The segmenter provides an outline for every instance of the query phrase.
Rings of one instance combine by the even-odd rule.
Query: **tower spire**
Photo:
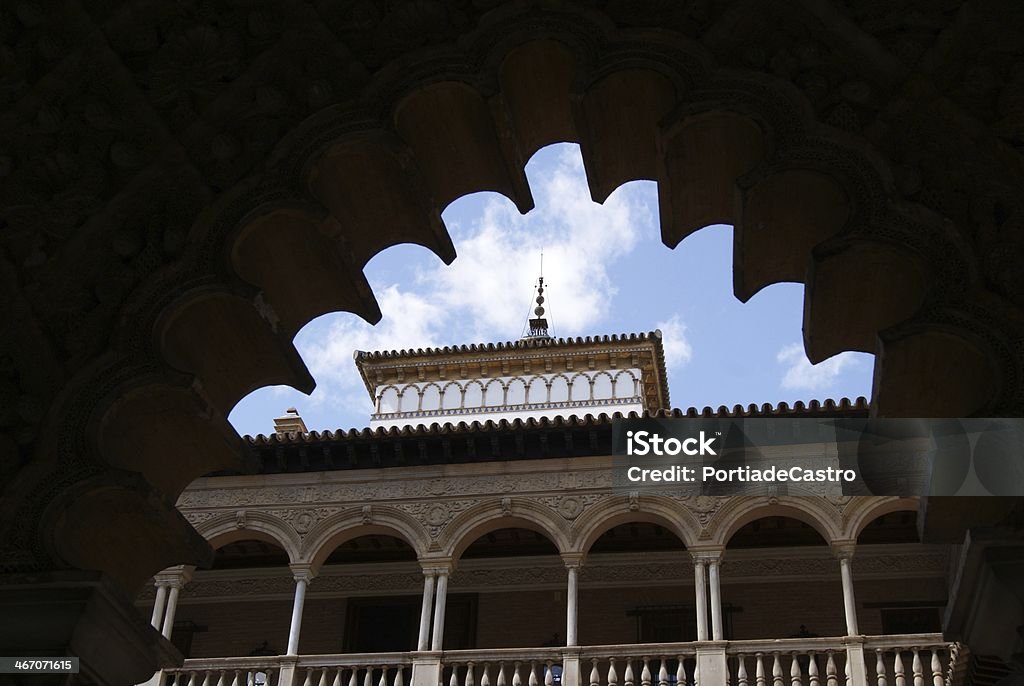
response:
[[[544,292],[543,261],[543,250],[541,253],[541,269],[537,284],[536,306],[533,311],[535,317],[529,319],[529,332],[524,336],[524,340],[545,340],[550,339],[548,320],[545,317],[545,309],[543,305],[545,301]]]

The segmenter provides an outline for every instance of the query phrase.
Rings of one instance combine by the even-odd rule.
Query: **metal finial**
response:
[[[543,250],[541,256],[541,274],[538,279],[537,285],[536,306],[533,310],[535,317],[528,320],[529,328],[529,332],[524,336],[524,340],[529,340],[546,339],[550,338],[547,319],[544,317],[545,313],[544,302],[545,302],[544,291],[543,262]]]

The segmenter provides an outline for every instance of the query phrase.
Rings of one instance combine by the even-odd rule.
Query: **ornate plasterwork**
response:
[[[677,532],[687,545],[723,545],[739,525],[762,516],[793,516],[814,526],[829,543],[856,540],[860,528],[878,514],[917,507],[915,499],[800,496],[704,496],[619,494],[613,491],[610,458],[576,459],[573,470],[560,472],[561,462],[517,463],[514,470],[504,463],[468,464],[455,473],[448,467],[444,476],[434,467],[286,475],[267,477],[222,477],[201,481],[181,495],[178,506],[188,520],[203,531],[221,532],[224,519],[260,515],[262,532],[301,542],[300,562],[323,559],[326,552],[317,546],[333,546],[346,531],[369,525],[392,529],[419,551],[448,556],[469,543],[459,536],[479,536],[478,531],[510,525],[500,520],[527,519],[567,553],[586,553],[584,538],[601,534],[603,521],[621,522],[624,513],[635,513],[635,518],[659,521],[672,528],[687,521]]]

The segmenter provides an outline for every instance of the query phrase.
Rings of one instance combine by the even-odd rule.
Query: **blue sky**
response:
[[[372,403],[356,372],[352,350],[399,349],[519,339],[532,303],[543,248],[548,312],[554,336],[573,336],[663,330],[672,405],[681,408],[863,396],[870,395],[873,355],[847,352],[813,366],[806,360],[801,341],[803,284],[779,284],[766,288],[744,305],[732,295],[732,227],[712,226],[695,233],[671,251],[660,242],[655,182],[634,182],[618,188],[602,206],[590,201],[578,145],[564,144],[546,147],[532,158],[526,169],[537,208],[521,216],[509,200],[496,193],[479,193],[456,200],[442,213],[459,256],[450,267],[420,246],[400,245],[381,252],[364,269],[384,316],[376,327],[348,313],[327,314],[307,324],[294,341],[319,386],[310,397],[284,386],[261,388],[240,401],[228,417],[240,434],[272,433],[274,417],[294,405],[311,430],[361,428],[367,425]]]

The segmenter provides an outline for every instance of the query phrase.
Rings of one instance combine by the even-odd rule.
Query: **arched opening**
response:
[[[294,588],[288,552],[267,537],[233,539],[216,547],[210,568],[196,570],[191,581],[180,594],[171,640],[187,658],[238,657],[262,654],[282,654],[286,649]]]
[[[839,577],[839,564],[821,533],[807,522],[788,516],[770,515],[755,518],[739,527],[728,540],[721,570],[721,590],[724,614],[731,615],[731,640],[812,636],[841,636],[845,634],[843,593]],[[813,585],[815,602],[807,603],[807,592]]]
[[[949,584],[947,577],[952,552],[948,547],[922,544],[917,530],[917,510],[903,509],[885,512],[867,522],[859,532],[856,549],[852,562],[854,584],[858,603],[858,615],[861,632],[868,634],[915,634],[937,632],[942,630],[942,613],[946,604]]]
[[[934,244],[936,270],[959,292],[950,301],[977,304],[978,323],[963,323],[943,292],[928,293],[929,311],[920,315],[937,321],[916,322],[913,330],[893,330],[921,298],[917,281],[909,287],[908,306],[856,308],[852,315],[866,318],[839,338],[822,336],[819,326],[806,326],[809,346],[821,346],[819,354],[861,346],[887,326],[880,338],[885,364],[878,364],[875,385],[883,414],[967,414],[1019,405],[997,382],[1020,363],[1012,354],[964,343],[957,330],[984,330],[982,338],[1010,351],[1020,349],[1014,325],[984,323],[984,316],[1014,322],[1001,302],[987,313],[988,301],[1003,296],[987,292],[1005,286],[975,255],[998,255],[990,261],[1003,265],[1005,251],[960,246],[962,236],[928,232],[928,217],[920,222],[909,216],[934,212],[905,199],[949,196],[943,173],[930,174],[923,192],[917,169],[893,167],[855,150],[864,142],[856,106],[869,103],[884,113],[891,83],[877,90],[874,81],[887,81],[903,70],[886,66],[890,56],[877,52],[866,27],[848,23],[842,26],[851,59],[859,60],[858,46],[869,45],[875,67],[888,76],[865,75],[870,84],[851,83],[840,89],[845,100],[833,109],[828,124],[813,123],[821,102],[821,79],[782,79],[767,72],[762,59],[718,68],[711,45],[691,45],[666,29],[661,39],[634,30],[628,36],[616,10],[594,8],[572,14],[572,3],[565,7],[572,30],[551,22],[551,35],[558,39],[531,46],[525,40],[537,29],[513,9],[487,19],[494,22],[485,32],[474,10],[454,25],[450,36],[415,15],[429,18],[438,14],[421,8],[409,15],[389,14],[378,26],[371,15],[364,21],[338,22],[344,32],[362,33],[366,42],[393,33],[413,35],[411,41],[398,40],[367,59],[376,76],[371,81],[356,54],[351,72],[341,83],[316,82],[303,89],[305,97],[276,93],[274,88],[258,88],[256,110],[286,112],[311,124],[294,127],[291,120],[269,121],[270,129],[254,149],[245,146],[245,156],[227,133],[213,139],[213,161],[200,162],[188,175],[201,178],[169,183],[157,195],[181,197],[183,188],[198,185],[202,200],[186,202],[180,217],[175,209],[159,250],[147,250],[134,266],[151,279],[124,271],[124,260],[117,258],[143,251],[120,231],[107,254],[111,240],[97,241],[97,268],[66,292],[79,294],[89,306],[94,298],[109,302],[83,325],[62,311],[75,297],[55,297],[57,317],[47,312],[40,320],[60,319],[64,323],[37,337],[55,336],[54,347],[71,352],[69,369],[89,369],[65,394],[57,388],[64,380],[37,383],[68,405],[47,412],[46,399],[19,400],[20,413],[43,418],[67,433],[59,436],[40,430],[39,453],[54,445],[66,446],[88,436],[83,418],[108,398],[92,394],[92,378],[113,378],[112,369],[127,376],[154,371],[181,373],[213,406],[196,410],[204,416],[223,414],[241,393],[265,383],[289,381],[309,388],[307,375],[286,340],[303,317],[294,301],[307,298],[309,312],[327,306],[308,298],[301,286],[317,289],[321,280],[286,278],[306,266],[296,261],[302,251],[289,250],[282,237],[292,231],[237,231],[254,210],[280,198],[296,197],[290,189],[307,188],[321,207],[311,212],[324,225],[311,228],[324,233],[346,253],[327,257],[325,250],[309,250],[325,257],[317,275],[356,272],[377,250],[404,239],[434,246],[445,260],[453,257],[439,209],[454,198],[480,188],[496,188],[527,209],[532,203],[521,170],[523,158],[546,141],[580,139],[593,197],[604,200],[623,181],[635,178],[658,179],[674,202],[665,206],[668,243],[690,227],[673,205],[696,194],[682,183],[695,178],[694,170],[709,167],[704,177],[716,182],[707,207],[695,213],[703,221],[736,221],[737,239],[736,292],[743,298],[779,279],[806,279],[807,286],[843,283],[845,274],[858,272],[841,256],[848,253],[829,245],[830,257],[820,248],[831,233],[842,229],[852,240],[868,240],[876,228],[866,223],[886,225],[885,240],[912,245],[931,260],[928,244]],[[18,551],[44,549],[55,541],[59,550],[39,564],[104,570],[127,588],[162,566],[155,550],[139,549],[103,560],[81,554],[91,536],[113,527],[100,516],[77,528],[71,523],[27,534]],[[124,182],[112,186],[67,224],[76,233],[101,222],[86,214],[119,216],[138,192],[148,194],[153,173],[121,144],[115,145],[114,163],[123,169]],[[231,128],[232,94],[247,90],[227,84],[238,77],[243,84],[250,63],[230,55],[209,82],[221,83],[200,99],[212,131]],[[292,265],[288,273],[271,275],[245,262],[267,252],[257,246],[229,245],[231,238],[273,236],[283,258],[275,262]],[[27,244],[26,274],[46,264],[63,265],[84,240],[52,246],[54,255]],[[168,286],[173,280],[210,287],[163,321],[152,325],[172,309],[166,304],[181,293]],[[885,139],[926,129],[915,106],[892,122]],[[708,92],[726,92],[724,107],[743,111],[724,118],[700,116],[712,108],[698,99]],[[415,39],[431,35],[436,47],[415,71],[399,68],[422,41]],[[157,114],[168,115],[168,102],[194,99],[168,83],[154,101]],[[189,532],[183,520],[151,518],[155,523],[144,530],[151,541],[177,526],[177,532]],[[807,295],[807,317],[838,311],[820,293]],[[140,365],[134,354],[140,341],[158,340],[163,358],[147,359]],[[970,159],[960,166],[985,172],[1001,166],[973,160],[974,149],[990,151],[991,145],[962,146]],[[157,498],[130,511],[150,515],[171,515],[170,505]],[[554,54],[536,89],[522,74],[536,71],[538,55]],[[696,25],[727,26],[715,10],[692,17]],[[376,110],[389,130],[346,117]],[[963,132],[956,116],[946,117],[950,135],[937,138],[957,141]],[[267,14],[253,14],[249,27],[259,34],[267,31]],[[369,108],[340,106],[309,116],[327,102],[366,103]],[[31,521],[38,505],[24,505],[19,501],[19,522]],[[892,287],[871,290],[860,298],[893,298]],[[173,127],[185,126],[189,106],[170,116]],[[964,230],[964,236],[974,235],[942,215],[933,224],[949,224],[951,234]],[[35,452],[35,434],[19,441],[26,455]],[[40,110],[44,130],[55,128],[53,112]],[[48,464],[25,481],[49,482]],[[706,166],[700,150],[711,150],[721,163]],[[875,260],[875,270],[892,274],[889,258]],[[226,274],[223,256],[237,256],[233,274]],[[651,12],[641,12],[641,26],[660,23]],[[958,219],[960,212],[933,200],[939,211]],[[981,179],[978,186],[1000,188],[1003,179]],[[281,132],[290,132],[268,158],[264,157]],[[166,45],[187,45],[173,29]],[[1000,202],[993,213],[1001,226],[1007,214]],[[810,272],[805,257],[830,267]],[[851,136],[835,136],[832,123],[851,130]],[[860,210],[872,220],[849,226]],[[124,490],[132,496],[145,492],[145,484]],[[73,523],[84,508],[64,510]],[[25,177],[21,159],[7,165]],[[980,241],[998,231],[974,231]],[[264,188],[247,171],[259,169]],[[465,78],[457,83],[447,80],[453,71]],[[478,93],[476,83],[500,93]],[[166,125],[150,122],[149,130],[166,130]],[[691,136],[705,139],[694,152]],[[965,226],[974,222],[973,213],[964,212]],[[593,36],[582,49],[577,36]],[[147,170],[137,184],[133,169]],[[515,56],[505,55],[510,45],[519,45]],[[124,520],[126,508],[109,508]],[[117,207],[105,208],[106,199],[116,198]],[[121,322],[111,336],[107,322]],[[166,290],[172,295],[165,299],[151,295]],[[61,216],[46,206],[43,216]],[[935,369],[952,369],[952,374],[934,374]],[[230,296],[221,281],[232,281]],[[21,489],[31,503],[32,489]],[[1018,285],[1010,268],[1010,287]],[[906,215],[907,223],[888,220]],[[67,194],[52,194],[63,203]]]
[[[660,520],[638,518],[613,523],[591,543],[581,574],[579,601],[580,645],[594,645],[636,643],[668,643],[697,640],[692,566],[683,541]],[[634,583],[626,582],[632,576]]]
[[[415,550],[408,542],[397,536],[382,531],[345,538],[332,549],[330,544],[316,556],[323,559],[316,577],[310,584],[306,599],[300,640],[301,652],[307,654],[395,652],[414,650],[416,646],[421,599],[417,582],[422,577]]]
[[[459,559],[457,570],[449,583],[443,645],[445,649],[476,648],[509,648],[565,645],[565,570],[556,544],[540,530],[518,526],[510,526],[484,531],[465,547]]]

